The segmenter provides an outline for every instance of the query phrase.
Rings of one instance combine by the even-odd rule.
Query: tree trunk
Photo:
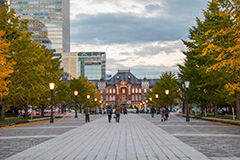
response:
[[[240,119],[240,108],[239,97],[239,93],[240,92],[236,91],[236,119]]]
[[[28,118],[28,106],[24,106],[25,114],[25,118]]]
[[[218,108],[217,104],[216,93],[214,96],[214,116],[217,117],[218,115]]]
[[[0,120],[3,121],[5,120],[5,116],[6,102],[6,98],[3,98],[3,102],[1,112],[1,119]]]
[[[44,116],[44,105],[40,105],[39,107],[41,110],[41,116]]]

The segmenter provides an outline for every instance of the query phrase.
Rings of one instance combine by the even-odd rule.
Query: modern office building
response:
[[[70,0],[10,0],[10,8],[16,9],[16,15],[23,19],[29,19],[29,25],[28,23],[29,31],[33,32],[32,39],[36,42],[41,43],[46,46],[50,50],[54,51],[55,55],[59,55],[63,52],[70,52]]]
[[[106,73],[106,53],[104,52],[63,52],[62,55],[62,66],[65,72],[69,73],[73,78],[76,78],[80,76],[84,76],[88,78],[88,80],[96,80],[105,79]]]
[[[0,0],[0,6],[5,3],[4,0]]]

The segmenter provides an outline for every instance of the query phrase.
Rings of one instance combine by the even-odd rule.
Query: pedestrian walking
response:
[[[125,107],[124,106],[123,111],[124,115],[127,114],[127,108]]]
[[[165,120],[168,120],[169,114],[169,110],[166,106],[165,108]]]
[[[161,107],[160,112],[161,118],[161,122],[163,122],[165,117],[165,108],[163,107]]]
[[[120,118],[121,109],[120,106],[117,106],[115,110],[116,118],[116,122],[118,122],[119,124]]]
[[[112,109],[110,105],[107,111],[108,119],[109,123],[111,123],[112,115]]]
[[[85,116],[85,120],[86,124],[88,122],[90,122],[90,109],[87,105],[84,110]]]
[[[152,118],[154,118],[154,115],[156,111],[154,107],[152,106],[150,111],[151,111]]]

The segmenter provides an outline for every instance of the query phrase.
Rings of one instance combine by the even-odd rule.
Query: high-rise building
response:
[[[4,0],[0,0],[0,6],[5,3]]]
[[[106,53],[104,52],[63,52],[62,55],[62,66],[65,72],[69,73],[73,78],[77,78],[80,76],[84,76],[88,78],[88,80],[96,80],[105,79],[106,73]]]
[[[70,52],[70,0],[10,0],[10,8],[16,9],[16,15],[21,17],[21,19],[29,19],[29,23],[28,25],[29,31],[33,32],[32,39],[36,42],[41,43],[46,46],[50,50],[54,51],[57,56],[63,52]]]

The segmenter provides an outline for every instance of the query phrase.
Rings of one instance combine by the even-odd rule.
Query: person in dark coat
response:
[[[165,120],[168,120],[169,114],[169,110],[166,106],[165,108]]]
[[[90,109],[87,105],[84,110],[85,116],[85,122],[90,122]]]
[[[107,110],[108,119],[109,123],[111,123],[112,115],[112,111],[113,113],[111,106],[109,106],[109,108]]]
[[[150,111],[151,111],[152,118],[154,118],[154,115],[156,111],[154,107],[152,106]]]

